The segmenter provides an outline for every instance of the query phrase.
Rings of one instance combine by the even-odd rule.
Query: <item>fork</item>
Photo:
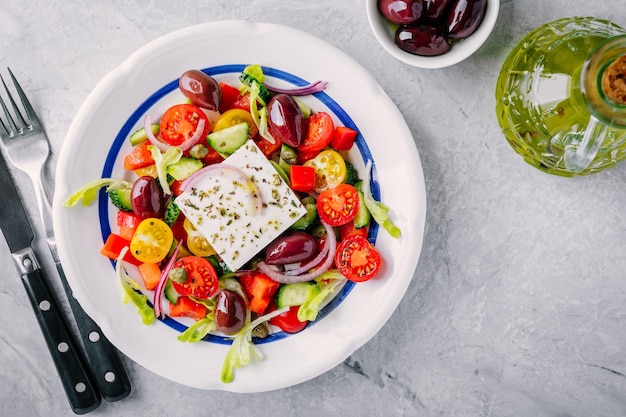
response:
[[[0,79],[7,94],[8,100],[13,111],[13,116],[5,102],[0,95],[0,104],[5,116],[5,122],[0,116],[0,144],[9,160],[14,166],[28,175],[33,186],[38,207],[45,234],[45,238],[50,250],[77,326],[80,337],[101,395],[108,401],[118,401],[128,396],[131,389],[129,380],[117,350],[105,337],[98,326],[84,311],[73,295],[60,262],[52,223],[51,198],[45,190],[51,187],[51,178],[45,175],[45,165],[50,155],[50,145],[46,134],[33,108],[11,70],[7,68],[16,92],[21,102],[24,111],[20,110],[3,77],[0,74]]]

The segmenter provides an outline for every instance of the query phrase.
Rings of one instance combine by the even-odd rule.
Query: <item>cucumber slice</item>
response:
[[[365,204],[363,192],[357,190],[359,198],[359,208],[356,216],[354,220],[354,227],[358,229],[369,225],[371,219],[371,215]]]
[[[306,301],[311,299],[320,293],[320,288],[315,283],[309,282],[302,282],[300,283],[284,284],[279,290],[276,302],[278,309],[285,307],[297,306],[301,305]]]
[[[113,189],[108,191],[107,193],[113,205],[119,209],[125,211],[133,211],[131,200],[131,188],[124,188],[122,189]]]
[[[187,157],[181,157],[176,163],[169,165],[166,169],[166,173],[172,176],[176,180],[182,180],[188,177],[195,172],[201,169],[203,166],[202,162],[196,159]]]
[[[164,295],[166,299],[172,303],[172,304],[177,305],[178,299],[180,295],[178,293],[174,288],[171,280],[168,279],[165,285],[164,290]]]
[[[135,146],[145,141],[147,138],[146,132],[143,126],[132,133],[129,138],[131,145]],[[159,133],[160,129],[160,124],[152,124],[151,127],[152,133],[155,135]]]
[[[300,218],[294,223],[292,224],[291,229],[296,230],[305,230],[312,226],[318,219],[318,215],[316,203],[314,198],[308,196],[302,199],[302,203],[305,207],[307,211],[305,215]]]
[[[249,129],[248,122],[242,122],[227,128],[211,133],[207,136],[208,143],[213,149],[222,154],[230,155],[231,154],[248,141]]]
[[[246,73],[241,73],[239,79],[251,89],[258,90],[259,94],[259,98],[263,101],[263,104],[267,104],[270,100],[271,96],[269,92],[265,86],[254,77]]]

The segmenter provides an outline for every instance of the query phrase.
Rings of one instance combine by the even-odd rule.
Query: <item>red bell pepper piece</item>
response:
[[[115,261],[119,256],[121,252],[124,247],[130,247],[130,241],[112,232],[108,237],[100,251],[101,254]],[[142,262],[138,260],[134,257],[130,251],[127,251],[126,255],[124,256],[123,260],[135,266],[139,266]]]
[[[148,148],[152,144],[148,141],[145,141],[140,144],[135,146],[124,158],[124,169],[129,170],[134,170],[146,167],[154,164],[155,162]]]
[[[350,128],[343,126],[339,126],[335,128],[330,144],[332,148],[339,151],[342,150],[349,150],[353,145],[359,132]]]
[[[219,107],[219,111],[222,113],[232,108],[234,103],[240,95],[240,90],[223,82],[219,82],[219,84],[222,95]]]
[[[130,241],[134,233],[142,218],[134,213],[121,210],[117,212],[116,223],[119,229],[118,234],[125,239]]]
[[[250,273],[240,277],[239,280],[248,298],[250,310],[258,314],[263,314],[272,300],[281,284],[273,280],[266,275],[261,273]]]
[[[290,186],[293,190],[297,191],[306,192],[310,191],[314,188],[315,182],[315,171],[314,167],[310,166],[296,165],[290,165]]]
[[[177,305],[170,302],[169,307],[169,315],[172,317],[188,317],[193,319],[197,321],[205,317],[207,313],[206,308],[204,305],[195,302],[186,296],[180,296],[177,301]]]

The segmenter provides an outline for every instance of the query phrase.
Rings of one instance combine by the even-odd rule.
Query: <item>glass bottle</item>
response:
[[[610,22],[590,17],[563,18],[546,24],[527,34],[511,52],[505,61],[497,82],[496,93],[496,110],[499,123],[508,142],[528,163],[547,173],[565,176],[592,174],[613,166],[626,158],[626,101],[622,103],[614,95],[620,84],[620,73],[614,78],[614,86],[606,87],[608,74],[619,70],[615,62],[621,57],[626,61],[626,30]],[[626,63],[623,72],[626,99]]]

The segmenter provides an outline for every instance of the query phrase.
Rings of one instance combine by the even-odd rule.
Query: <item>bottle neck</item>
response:
[[[598,46],[586,62],[581,73],[581,89],[586,104],[592,114],[601,122],[616,128],[626,128],[626,35],[621,35],[610,39]]]

